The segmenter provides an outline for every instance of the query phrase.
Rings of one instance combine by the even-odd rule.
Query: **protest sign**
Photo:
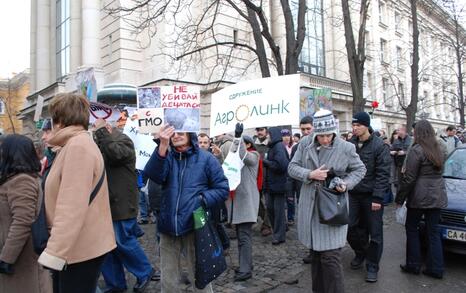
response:
[[[152,136],[147,134],[143,134],[138,131],[138,119],[130,120],[132,119],[127,119],[123,132],[125,134],[132,140],[135,148],[136,156],[136,169],[143,170],[149,159],[155,149],[156,145],[154,141]]]
[[[38,95],[37,100],[36,106],[35,108],[35,112],[33,120],[35,122],[39,121],[40,118],[42,113],[44,102],[44,97],[40,95]]]
[[[243,123],[245,129],[249,128],[285,125],[297,125],[299,122],[299,95],[300,77],[298,73],[294,75],[290,75],[252,80],[241,82],[225,88],[217,92],[212,95],[210,129],[210,135],[213,136],[233,131],[237,122]]]
[[[149,109],[138,109],[137,114],[138,117],[137,120],[139,132],[148,134],[153,133],[157,133],[164,124],[164,108],[151,108]]]
[[[328,88],[316,89],[302,88],[300,91],[300,119],[307,115],[311,116],[317,111],[321,109],[325,109],[333,112],[332,95],[332,91]]]
[[[108,122],[114,122],[118,121],[119,118],[120,120],[120,112],[121,111],[116,108],[100,103],[94,102],[90,102],[90,119],[89,123],[91,124],[95,123],[96,120],[100,118],[105,120]]]
[[[154,133],[159,131],[160,127],[164,124],[169,124],[175,128],[175,131],[182,132],[198,132],[200,128],[200,89],[196,86],[174,85],[175,86],[152,87],[138,88],[138,113],[139,131],[142,133]]]

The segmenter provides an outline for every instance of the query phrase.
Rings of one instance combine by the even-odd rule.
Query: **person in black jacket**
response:
[[[272,225],[273,232],[272,239],[272,244],[277,245],[285,242],[286,232],[285,198],[287,178],[287,170],[289,162],[287,151],[282,142],[282,137],[280,128],[276,127],[271,127],[269,131],[270,140],[269,145],[269,151],[263,161],[263,164],[266,169],[265,188],[267,195],[267,209],[270,221]]]
[[[109,191],[111,212],[117,248],[108,254],[102,267],[102,273],[107,287],[103,292],[118,292],[126,289],[127,285],[124,271],[124,267],[136,277],[137,281],[133,288],[134,292],[143,292],[156,272],[139,243],[137,238],[140,233],[140,229],[137,222],[138,208],[138,191],[137,176],[135,170],[136,156],[133,143],[129,137],[113,128],[102,119],[98,119],[95,123],[95,139],[104,159]]]
[[[389,188],[389,184],[391,161],[388,145],[385,144],[381,138],[370,132],[370,117],[366,112],[361,112],[354,115],[352,122],[353,131],[354,135],[350,142],[356,146],[356,150],[364,164],[367,170],[365,176],[354,189],[349,192],[349,212],[350,220],[347,240],[355,252],[355,256],[351,263],[351,269],[357,269],[361,268],[365,259],[367,272],[366,279],[367,282],[376,282],[379,268],[379,263],[383,249],[383,205],[384,195]]]

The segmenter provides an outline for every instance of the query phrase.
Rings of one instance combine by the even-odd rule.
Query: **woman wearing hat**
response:
[[[338,185],[337,191],[347,193],[351,189],[364,177],[366,170],[353,145],[341,139],[337,134],[337,124],[332,113],[327,110],[321,110],[315,113],[313,122],[314,130],[314,135],[305,137],[299,145],[298,149],[291,162],[288,169],[289,175],[293,178],[303,182],[300,194],[300,200],[298,206],[298,236],[300,241],[311,250],[313,259],[311,268],[312,274],[312,291],[317,292],[336,293],[344,292],[343,277],[341,258],[341,248],[345,246],[348,227],[347,225],[333,226],[319,223],[319,212],[316,204],[316,184],[325,180],[332,169],[334,175],[342,179],[343,183]]]
[[[262,174],[259,175],[260,154],[256,151],[252,137],[244,136],[241,141],[241,133],[235,132],[233,152],[239,147],[239,156],[243,158],[244,166],[241,170],[241,182],[237,188],[230,196],[226,203],[230,223],[235,225],[238,242],[238,249],[239,267],[235,272],[235,281],[244,281],[252,277],[252,225],[257,221],[259,206],[259,200],[258,177],[262,178]]]

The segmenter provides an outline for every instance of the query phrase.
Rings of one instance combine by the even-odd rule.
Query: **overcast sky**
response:
[[[1,41],[0,50],[0,77],[5,78],[10,76],[14,72],[18,73],[30,67],[29,63],[30,57],[29,53],[30,43],[30,0],[0,0],[0,37]]]

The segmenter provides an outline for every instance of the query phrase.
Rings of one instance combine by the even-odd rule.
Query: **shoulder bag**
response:
[[[336,226],[347,225],[349,222],[349,217],[348,204],[345,192],[341,193],[333,189],[328,188],[321,185],[321,183],[316,183],[316,199],[318,207],[319,217],[320,223],[330,225]]]

